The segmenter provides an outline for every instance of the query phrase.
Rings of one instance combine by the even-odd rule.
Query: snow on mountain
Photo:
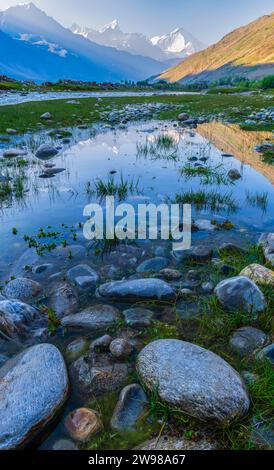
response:
[[[31,76],[40,81],[67,78],[80,80],[101,81],[140,80],[160,73],[163,69],[163,64],[159,61],[153,59],[147,55],[136,57],[128,52],[115,49],[104,44],[100,45],[82,36],[74,34],[71,30],[64,27],[33,4],[29,3],[15,6],[0,12],[0,31],[2,31],[2,41],[0,45],[2,50],[2,43],[8,43],[9,49],[9,58],[1,49],[0,59],[1,69],[12,68],[14,75],[27,79]],[[105,30],[103,34],[117,33],[118,25],[114,21]],[[24,55],[18,54],[19,50],[24,51]],[[7,35],[12,40],[8,41]]]
[[[156,36],[150,39],[140,33],[124,33],[121,29],[117,20],[114,20],[98,30],[86,27],[82,27],[75,24],[70,28],[74,33],[82,36],[98,44],[113,47],[120,50],[125,50],[133,54],[139,54],[147,56],[157,60],[165,61],[177,59],[181,59],[204,48],[204,45],[190,34],[186,32],[181,28],[175,30],[170,33],[163,36]]]
[[[172,54],[173,57],[183,58],[188,56],[205,48],[205,46],[198,40],[194,36],[187,32],[182,28],[178,28],[170,33],[162,36],[156,36],[151,38],[151,43],[155,46],[160,48],[165,55],[170,59]]]
[[[72,25],[71,29],[74,34],[80,35],[98,44],[115,48],[119,50],[126,51],[132,54],[146,56],[157,60],[164,61],[166,57],[159,48],[154,46],[146,36],[140,33],[124,33],[120,28],[118,21],[114,20],[97,30],[91,28],[78,26],[77,24]]]

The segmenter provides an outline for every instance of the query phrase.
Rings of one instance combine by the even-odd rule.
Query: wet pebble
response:
[[[130,356],[132,351],[132,347],[130,343],[125,339],[121,338],[116,338],[118,339],[113,340],[110,345],[110,351],[113,356],[118,359],[125,359]]]
[[[73,411],[66,417],[65,422],[65,427],[68,433],[73,440],[83,443],[87,443],[96,435],[103,430],[103,424],[97,412],[91,409],[87,408],[80,408]]]

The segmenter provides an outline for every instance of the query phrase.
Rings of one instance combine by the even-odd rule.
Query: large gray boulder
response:
[[[215,289],[215,293],[222,307],[227,310],[232,311],[242,310],[246,312],[255,314],[263,311],[266,307],[266,303],[264,295],[254,282],[244,276],[235,276],[237,277],[230,278],[223,281],[218,284]]]
[[[66,368],[62,355],[55,346],[48,344],[42,344],[31,347],[7,362],[0,370],[0,450],[4,450],[22,448],[27,444],[53,419],[64,403],[67,397],[69,388],[68,379]]]
[[[146,346],[140,353],[137,360],[137,370],[144,385],[151,391],[156,390],[161,400],[195,418],[213,423],[225,425],[243,417],[249,409],[250,401],[243,381],[239,374],[224,360],[212,352],[193,344],[178,340],[167,339],[153,342]]]
[[[97,291],[99,296],[108,299],[120,301],[145,300],[174,301],[176,298],[175,290],[168,284],[162,280],[158,279],[146,278],[148,279],[139,279],[113,282],[101,285]]]
[[[119,320],[120,318],[119,310],[118,310],[112,306],[98,304],[90,307],[83,311],[79,313],[74,314],[64,317],[61,322],[62,326],[66,328],[78,330],[97,331],[105,330]]]

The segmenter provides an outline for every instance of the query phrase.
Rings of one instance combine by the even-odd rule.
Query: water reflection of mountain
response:
[[[208,139],[218,148],[224,152],[233,154],[235,157],[243,163],[248,164],[263,175],[274,185],[274,167],[262,161],[261,155],[254,150],[255,146],[262,143],[267,139],[273,139],[272,133],[268,132],[245,131],[240,129],[238,125],[231,125],[216,122],[200,125],[198,128],[199,133],[204,137]]]

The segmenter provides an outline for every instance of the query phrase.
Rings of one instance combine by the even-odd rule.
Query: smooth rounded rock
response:
[[[61,323],[63,327],[73,329],[81,329],[89,331],[97,331],[104,330],[111,326],[120,319],[120,313],[117,309],[112,306],[99,304],[90,307],[83,311],[82,312],[67,316],[62,319]]]
[[[58,154],[58,150],[53,146],[50,144],[42,144],[38,149],[35,155],[36,155],[36,157],[43,160],[44,159],[49,159],[53,157]]]
[[[119,359],[124,359],[131,355],[132,349],[132,347],[130,343],[125,339],[121,338],[116,338],[118,339],[113,340],[110,345],[110,351],[113,356]]]
[[[112,337],[109,335],[105,335],[103,336],[98,338],[91,342],[90,347],[90,349],[95,351],[96,352],[108,352],[109,350],[110,343],[112,342]]]
[[[46,120],[50,120],[52,117],[50,112],[47,112],[43,113],[40,117],[40,119]]]
[[[147,300],[172,301],[176,299],[176,294],[174,289],[163,280],[150,278],[146,279],[140,279],[124,281],[117,281],[101,285],[98,290],[98,294],[103,298],[120,301],[143,300]]]
[[[103,425],[98,413],[93,410],[86,408],[80,408],[73,411],[66,417],[65,422],[65,426],[68,433],[73,440],[83,443],[87,443],[88,442],[103,429]]]
[[[70,361],[74,361],[76,360],[87,351],[89,346],[89,342],[84,338],[79,338],[69,343],[66,349],[66,356]]]
[[[168,339],[153,342],[146,346],[139,355],[137,361],[137,370],[144,385],[151,391],[156,390],[160,398],[171,406],[176,407],[187,414],[198,419],[225,425],[243,417],[248,411],[250,404],[249,397],[242,379],[238,373],[224,360],[212,352],[193,344],[178,340]]]
[[[201,231],[214,231],[217,229],[216,225],[212,224],[210,220],[204,219],[198,219],[196,220],[195,220],[194,224],[197,229]]]
[[[188,120],[190,116],[189,115],[188,113],[181,113],[179,114],[177,119],[180,121],[184,121]]]
[[[96,354],[92,350],[90,354],[81,357],[70,366],[70,372],[72,385],[77,395],[83,400],[88,400],[92,397],[118,390],[125,385],[125,383],[128,378],[130,371],[128,364],[113,362],[109,356],[109,354]]]
[[[267,339],[267,335],[262,331],[256,328],[250,327],[243,327],[235,331],[230,341],[230,345],[233,350],[240,355],[243,356],[251,354],[258,348],[264,346]]]
[[[215,289],[215,293],[222,307],[229,311],[243,310],[244,312],[256,314],[263,311],[266,307],[265,297],[255,283],[245,276],[239,276],[230,278],[223,281],[218,284]]]
[[[25,302],[30,301],[35,297],[41,292],[41,286],[39,283],[27,278],[17,278],[12,280],[4,286],[3,292],[4,296],[9,299],[17,299]]]
[[[263,249],[265,259],[269,262],[271,266],[274,266],[274,233],[264,233],[266,234],[262,234],[260,238],[258,243]]]
[[[12,148],[5,150],[3,153],[3,157],[7,158],[11,158],[20,156],[24,156],[27,155],[27,151],[17,148]]]
[[[274,272],[271,270],[261,265],[257,264],[251,264],[243,269],[240,274],[240,276],[245,276],[247,277],[257,284],[262,285],[269,285],[274,286]]]
[[[63,318],[64,316],[68,316],[75,312],[79,305],[79,301],[77,293],[73,287],[67,283],[61,283],[52,289],[49,299],[49,305],[55,312],[59,319]]]
[[[50,344],[41,344],[32,347],[7,362],[0,370],[0,449],[4,450],[21,448],[30,442],[56,415],[66,400],[69,386],[66,367],[62,356],[59,350],[54,346]]]
[[[203,263],[208,261],[211,259],[212,255],[212,249],[209,247],[205,245],[200,245],[195,247],[191,250],[189,255],[191,259],[197,262]]]
[[[149,272],[151,271],[158,272],[165,268],[169,265],[170,261],[166,258],[162,257],[154,257],[156,258],[149,259],[143,262],[137,267],[136,271],[139,273],[144,273]]]
[[[134,430],[136,424],[138,420],[142,418],[148,410],[148,400],[146,395],[140,385],[136,384],[131,384],[126,387],[121,391],[118,402],[115,408],[113,415],[111,419],[111,428],[115,431],[121,431]]]
[[[39,311],[29,305],[18,300],[5,300],[0,302],[0,331],[1,331],[8,336],[15,339],[18,338],[22,339],[27,338],[31,335],[31,331],[33,327],[41,321],[42,321],[41,316]]]
[[[153,312],[147,309],[139,307],[134,308],[128,309],[123,311],[123,315],[125,320],[126,325],[133,328],[147,327],[151,324],[154,314]]]
[[[240,172],[236,169],[230,169],[228,173],[228,177],[233,181],[240,179],[241,179],[242,176]]]
[[[180,271],[173,269],[165,268],[160,271],[161,277],[162,275],[164,279],[168,281],[175,281],[181,278],[182,277],[182,273]]]
[[[68,270],[67,275],[68,281],[77,286],[80,290],[87,291],[91,293],[95,292],[97,283],[99,279],[99,277],[95,270],[89,266],[85,264],[80,264]]]
[[[274,363],[274,343],[271,344],[263,348],[257,355],[257,359],[262,360],[266,359],[270,361],[273,365]]]

